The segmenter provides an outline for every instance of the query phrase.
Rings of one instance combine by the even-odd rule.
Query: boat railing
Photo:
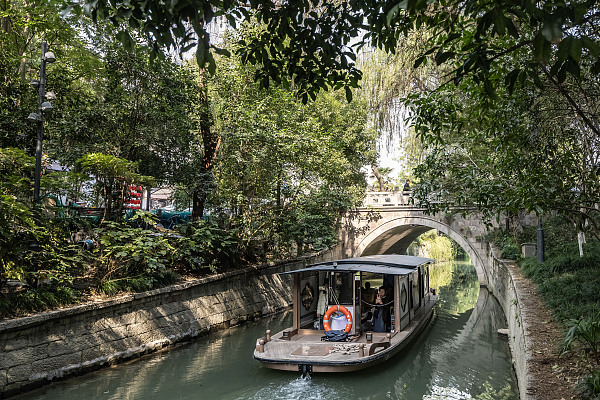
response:
[[[380,348],[383,349],[389,348],[391,344],[389,341],[384,341],[386,342],[380,342],[371,344],[368,351],[368,356],[372,356],[376,351],[376,350]]]

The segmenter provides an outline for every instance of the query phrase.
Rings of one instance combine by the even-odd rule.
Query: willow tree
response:
[[[401,166],[400,175],[405,178],[413,178],[412,168],[419,164],[424,150],[416,136],[414,129],[410,129],[409,120],[412,115],[410,105],[406,104],[405,99],[410,95],[435,89],[442,80],[443,74],[449,69],[431,63],[415,68],[414,63],[419,57],[428,39],[428,34],[424,29],[410,31],[408,36],[399,38],[393,53],[375,48],[366,48],[359,54],[357,65],[363,72],[363,77],[361,81],[361,89],[357,92],[357,96],[369,103],[370,117],[369,124],[378,132],[380,146],[385,147],[378,150],[383,151],[387,148],[398,148],[397,160]],[[384,175],[376,163],[370,165],[373,173],[379,182],[380,190],[383,190]]]

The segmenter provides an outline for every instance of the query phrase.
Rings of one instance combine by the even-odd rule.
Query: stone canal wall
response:
[[[312,263],[327,260],[332,254],[324,253],[313,256],[204,278],[151,291],[44,313],[22,318],[0,322],[0,399],[36,387],[56,379],[81,374],[156,351],[177,342],[187,340],[216,329],[225,328],[288,308],[291,304],[291,278],[286,275],[280,276],[277,272],[297,269]]]
[[[531,340],[527,335],[529,321],[528,316],[528,310],[523,308],[523,296],[529,295],[520,289],[519,281],[523,279],[519,268],[514,265],[514,261],[500,259],[497,250],[490,246],[490,253],[489,260],[491,260],[488,290],[494,295],[499,302],[504,312],[508,327],[508,337],[521,400],[531,400],[535,398],[530,393],[528,389],[531,385],[529,369],[531,368]]]

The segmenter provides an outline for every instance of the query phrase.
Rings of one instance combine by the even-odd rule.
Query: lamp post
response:
[[[47,42],[42,42],[40,74],[40,80],[34,80],[29,84],[39,89],[38,106],[38,112],[29,114],[28,119],[33,120],[37,122],[37,135],[36,156],[34,186],[34,203],[38,204],[40,196],[41,163],[42,155],[43,127],[43,121],[44,111],[52,109],[52,105],[46,99],[51,97],[55,97],[53,93],[46,94],[45,89],[46,67],[46,63],[51,63],[55,61],[54,53],[47,51]]]
[[[538,263],[543,263],[544,261],[544,236],[542,224],[542,217],[538,216],[537,240],[537,259]]]

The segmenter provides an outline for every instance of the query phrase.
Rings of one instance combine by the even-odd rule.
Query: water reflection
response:
[[[189,344],[127,364],[55,384],[23,396],[18,399],[55,399],[78,398],[113,399],[331,399],[347,397],[366,400],[389,399],[413,400],[418,399],[517,399],[516,383],[512,370],[508,344],[498,338],[497,329],[506,326],[499,304],[484,290],[480,291],[473,265],[454,263],[436,267],[431,276],[431,286],[436,288],[440,297],[433,319],[422,335],[409,350],[383,364],[356,373],[315,375],[310,379],[300,379],[300,374],[270,370],[262,366],[251,357],[256,338],[263,335],[266,328],[276,332],[291,324],[291,314],[287,313],[207,336]]]

